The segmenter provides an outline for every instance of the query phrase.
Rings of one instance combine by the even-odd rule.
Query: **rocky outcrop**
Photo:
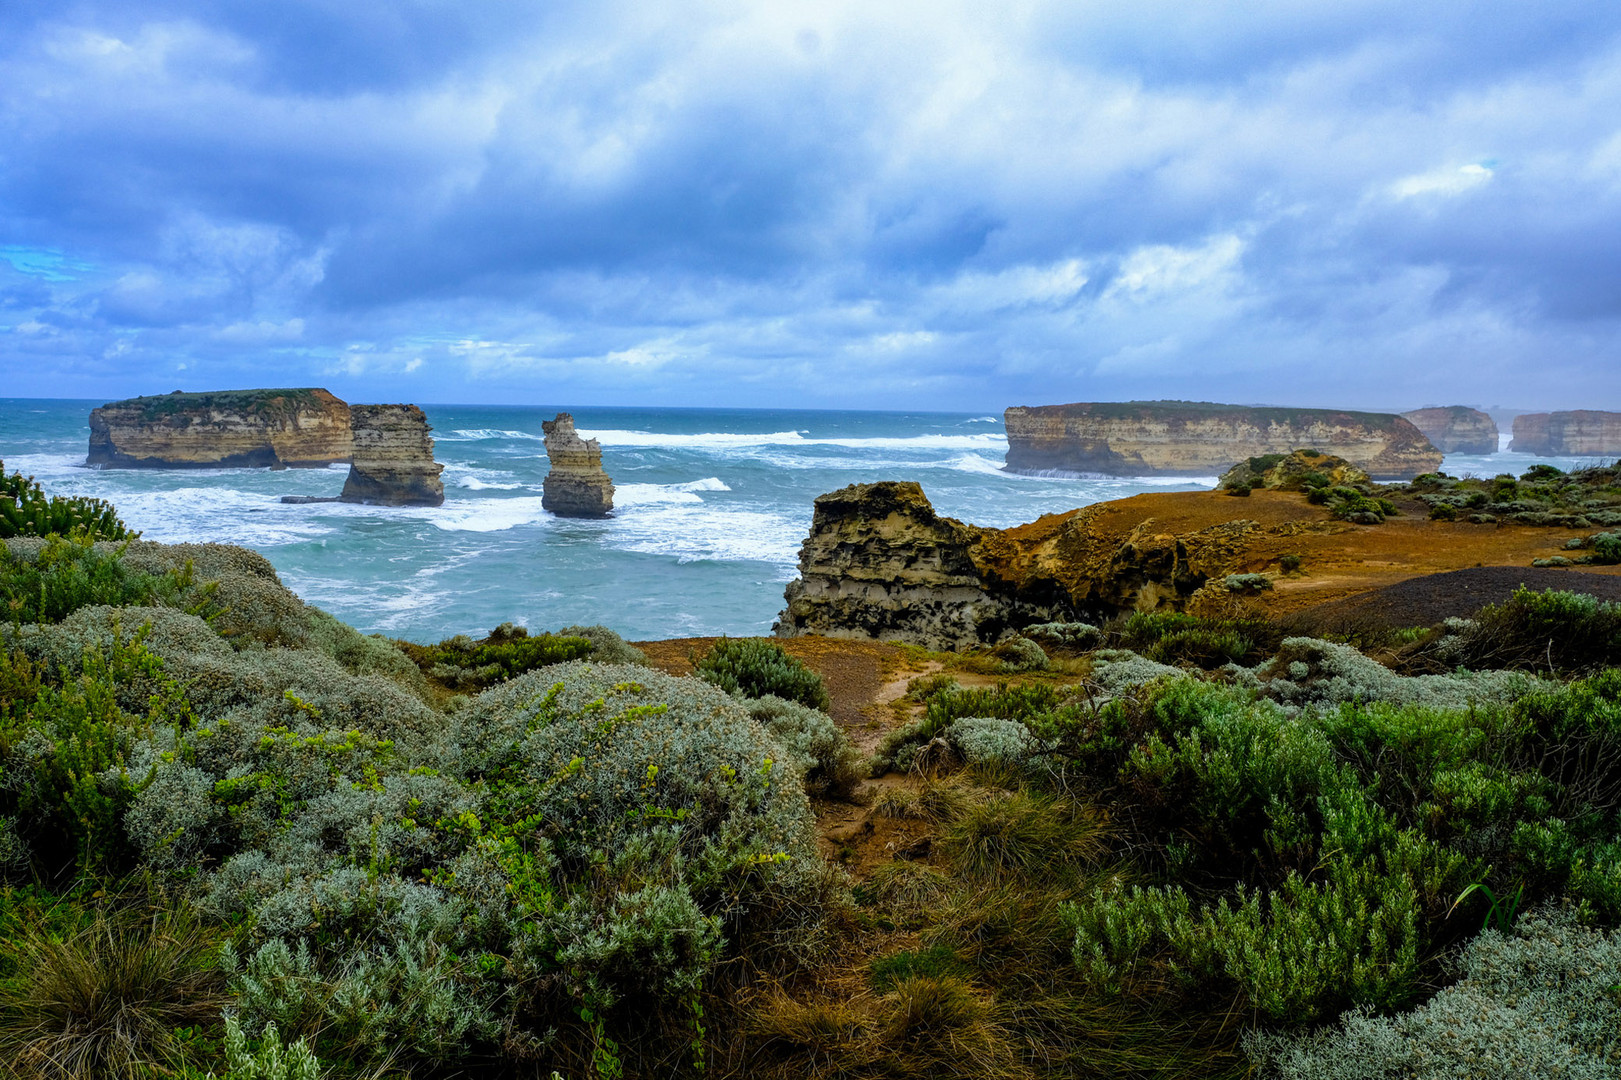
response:
[[[408,404],[352,405],[353,455],[351,469],[338,501],[393,506],[440,506],[444,500],[443,485],[439,477],[444,467],[434,461],[434,444],[424,412],[417,406]]]
[[[1009,446],[1005,466],[1011,471],[1033,472],[1056,471],[1127,476],[1217,474],[1246,458],[1310,447],[1348,460],[1377,479],[1404,479],[1440,468],[1442,455],[1414,425],[1396,415],[1317,409],[1272,408],[1175,401],[1160,402],[1094,403],[1008,408],[1004,415]]]
[[[800,577],[786,588],[786,605],[773,632],[782,638],[813,634],[830,637],[891,640],[949,649],[996,640],[1014,626],[1070,619],[1075,615],[1061,589],[1044,594],[999,571],[1015,551],[996,530],[980,528],[937,515],[916,482],[885,482],[848,487],[815,499],[811,531],[799,554]]]
[[[1514,419],[1510,451],[1534,454],[1584,456],[1621,456],[1621,413],[1589,410],[1576,410],[1547,413],[1523,414]]]
[[[1462,406],[1424,408],[1400,414],[1416,427],[1444,454],[1457,453],[1479,455],[1495,454],[1499,448],[1499,429],[1491,416],[1483,411]]]
[[[1267,455],[1242,461],[1220,477],[1217,487],[1223,489],[1240,484],[1269,490],[1300,491],[1316,486],[1361,484],[1370,480],[1367,473],[1344,459],[1306,448],[1287,455]]]
[[[597,440],[583,440],[576,433],[572,416],[561,412],[554,420],[543,422],[544,443],[550,462],[550,470],[543,483],[542,508],[561,517],[596,518],[609,516],[613,508],[614,484],[602,468],[600,445]]]
[[[89,466],[112,468],[322,467],[351,460],[350,407],[324,389],[305,388],[183,393],[139,397],[103,405],[90,412]]]

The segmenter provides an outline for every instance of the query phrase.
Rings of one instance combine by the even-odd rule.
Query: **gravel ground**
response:
[[[1621,601],[1621,576],[1589,573],[1565,569],[1496,566],[1474,568],[1417,577],[1359,595],[1304,610],[1295,618],[1322,625],[1357,624],[1397,627],[1434,625],[1449,617],[1468,617],[1485,605],[1504,602],[1521,585],[1537,590],[1555,589],[1589,594],[1602,600]]]

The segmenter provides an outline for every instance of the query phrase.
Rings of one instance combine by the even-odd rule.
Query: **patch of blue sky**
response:
[[[78,274],[95,269],[92,264],[69,258],[57,249],[32,247],[17,245],[0,245],[0,257],[18,272],[53,282],[65,282],[78,280]]]

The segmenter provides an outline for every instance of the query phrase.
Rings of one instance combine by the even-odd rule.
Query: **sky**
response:
[[[1417,3],[1401,0],[873,2],[512,3],[508,0],[6,0],[0,14],[0,395],[87,398],[254,386],[321,385],[351,401],[994,410],[1010,405],[1152,397],[1401,410],[1428,404],[1621,409],[1621,4],[1576,0]]]

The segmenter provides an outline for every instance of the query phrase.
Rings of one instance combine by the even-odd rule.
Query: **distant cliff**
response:
[[[304,388],[184,393],[138,397],[101,406],[91,411],[88,465],[113,468],[319,467],[351,459],[350,411],[347,405],[324,389]]]
[[[1419,409],[1400,414],[1416,427],[1444,454],[1459,453],[1480,455],[1497,453],[1499,446],[1499,429],[1490,415],[1482,411],[1462,406],[1450,406]]]
[[[1589,410],[1577,410],[1546,413],[1522,414],[1514,419],[1510,451],[1534,454],[1589,456],[1621,456],[1621,413]]]
[[[1442,455],[1410,421],[1396,415],[1332,410],[1253,407],[1209,403],[1168,401],[1164,402],[1091,403],[1009,408],[1004,413],[1009,446],[1005,466],[1012,471],[1062,471],[1126,476],[1218,474],[1245,458],[1312,448],[1347,459],[1377,479],[1404,479],[1440,468]]]
[[[440,506],[445,499],[440,475],[444,467],[434,461],[434,444],[424,412],[417,406],[408,404],[353,405],[353,461],[339,501],[396,506]]]

